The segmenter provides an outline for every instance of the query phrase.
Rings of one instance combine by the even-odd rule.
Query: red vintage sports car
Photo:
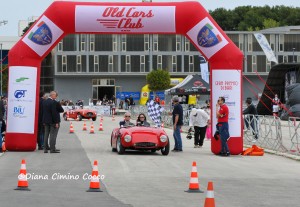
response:
[[[97,117],[97,114],[95,110],[87,109],[74,109],[67,111],[63,113],[63,117],[66,122],[68,119],[69,118],[75,119],[81,121],[83,119],[93,119],[91,120],[96,121]]]
[[[139,150],[155,152],[161,150],[162,155],[168,155],[170,148],[169,138],[165,132],[162,128],[147,127],[139,126],[135,126],[131,127],[126,127],[116,128],[112,131],[111,138],[111,143],[112,151],[116,152],[123,155],[126,149]]]

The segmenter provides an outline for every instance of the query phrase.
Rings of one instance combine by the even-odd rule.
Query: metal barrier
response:
[[[244,115],[244,130],[243,139],[245,145],[252,145],[254,144],[266,149],[274,151],[276,153],[288,153],[288,154],[300,156],[300,117],[290,117],[288,121],[281,120],[277,117],[273,116],[251,115]],[[151,123],[152,121],[147,114],[147,106],[142,106],[138,105],[131,107],[130,111],[134,120],[139,113],[144,113],[147,117],[147,121]],[[166,127],[172,127],[172,115],[167,114],[171,111],[170,107],[166,107],[162,114],[161,119],[165,126]],[[188,125],[189,119],[190,110],[187,106],[183,106],[184,110],[184,122],[183,131],[187,131],[189,127]]]
[[[289,152],[296,155],[300,155],[300,137],[298,131],[298,130],[300,127],[300,118],[298,117],[289,117],[288,123],[289,129],[289,133],[291,142],[291,146],[289,148]]]

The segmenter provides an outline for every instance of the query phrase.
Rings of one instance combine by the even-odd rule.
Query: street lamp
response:
[[[0,21],[0,26],[3,24],[4,25],[8,23],[8,21],[7,20],[4,20]]]
[[[296,48],[292,48],[293,52],[293,63],[295,63],[294,54],[294,52]]]

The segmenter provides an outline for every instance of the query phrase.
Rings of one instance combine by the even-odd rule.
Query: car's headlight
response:
[[[131,136],[129,135],[125,135],[124,139],[126,143],[127,142],[130,142],[131,140]]]
[[[166,142],[167,140],[167,136],[165,135],[161,135],[160,138],[161,143],[162,142]]]

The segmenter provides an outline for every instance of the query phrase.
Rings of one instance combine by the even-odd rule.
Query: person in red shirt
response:
[[[230,137],[229,132],[228,118],[229,116],[229,110],[226,104],[225,103],[225,98],[223,97],[219,97],[218,102],[216,105],[217,109],[216,112],[216,116],[218,120],[217,129],[219,131],[221,142],[221,151],[219,154],[219,155],[224,156],[230,156],[230,153],[229,148],[227,142]]]

